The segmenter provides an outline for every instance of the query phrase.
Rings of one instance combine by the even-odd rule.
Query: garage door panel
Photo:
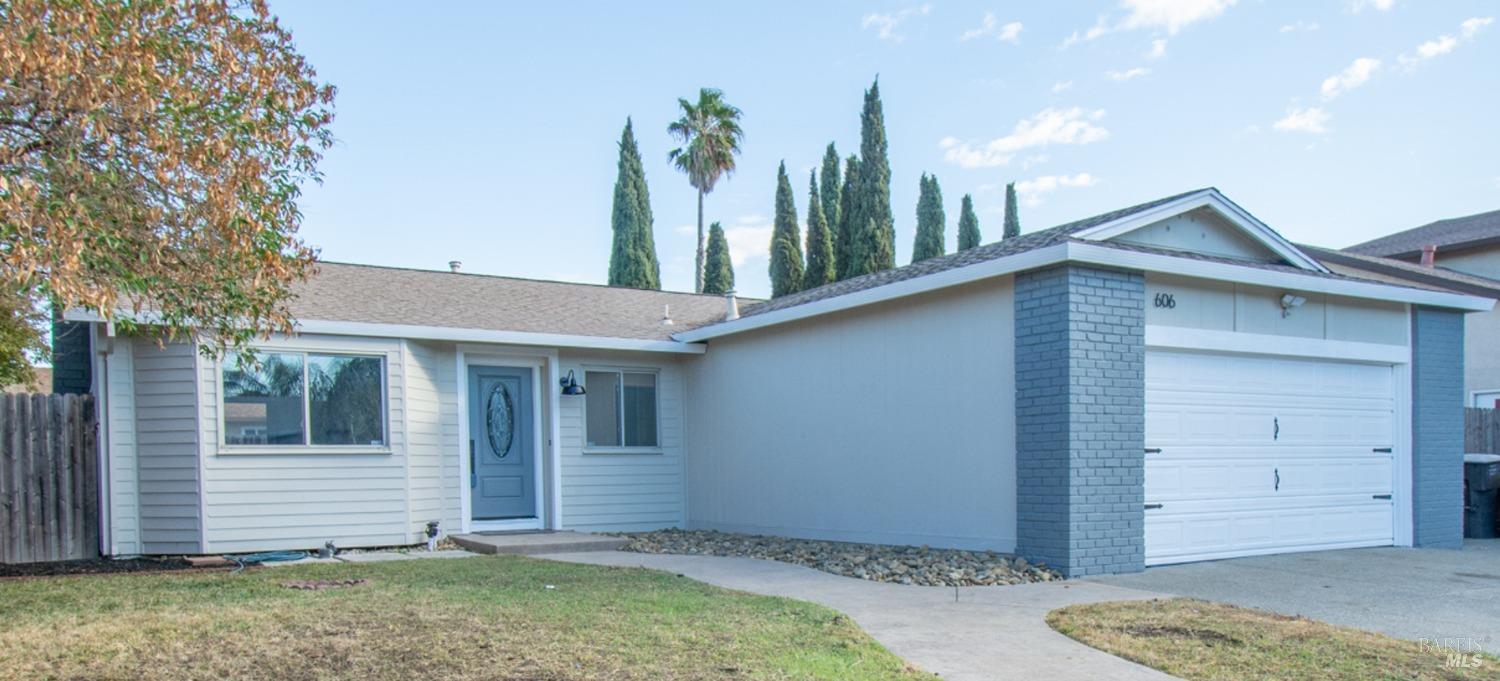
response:
[[[1147,511],[1146,550],[1148,565],[1312,548],[1390,544],[1393,536],[1393,502],[1375,496],[1392,494],[1393,456],[1375,449],[1392,447],[1395,429],[1394,372],[1390,366],[1302,359],[1151,350],[1146,365],[1146,445],[1161,451],[1147,454],[1145,471],[1147,503],[1162,506]]]

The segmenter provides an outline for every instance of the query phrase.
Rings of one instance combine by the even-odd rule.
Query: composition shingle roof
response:
[[[1074,233],[1135,214],[1204,190],[1199,189],[1170,196],[1031,233],[893,269],[844,280],[749,306],[742,306],[741,316],[751,316],[845,295],[881,286],[996,259],[1065,242]]]
[[[1468,246],[1493,241],[1500,241],[1500,210],[1467,216],[1441,220],[1352,246],[1343,250],[1357,254],[1390,257],[1407,257],[1419,255],[1425,246],[1435,245],[1440,248]]]
[[[598,285],[328,262],[320,262],[318,273],[296,288],[291,310],[296,319],[396,324],[668,341],[672,333],[724,318],[727,303],[722,296],[619,288]],[[669,308],[674,325],[662,324],[664,308]]]
[[[1405,261],[1299,244],[1301,249],[1342,274],[1378,279],[1382,281],[1412,285],[1425,285],[1432,288],[1500,299],[1500,281],[1479,276],[1459,272],[1443,267],[1426,267]]]

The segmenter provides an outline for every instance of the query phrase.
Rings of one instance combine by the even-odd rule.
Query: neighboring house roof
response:
[[[670,342],[672,332],[725,318],[727,306],[724,296],[657,291],[485,275],[326,262],[320,262],[318,274],[293,288],[296,296],[289,306],[293,315],[308,331],[316,331],[314,322],[340,322],[418,326]],[[663,315],[669,310],[673,325],[663,324]]]
[[[1343,250],[1354,254],[1402,258],[1419,256],[1425,246],[1436,245],[1440,250],[1465,248],[1493,243],[1500,243],[1500,210],[1467,216],[1441,220],[1352,246]]]
[[[1500,281],[1453,270],[1441,266],[1427,267],[1405,261],[1305,245],[1299,246],[1342,274],[1372,278],[1400,283],[1425,286],[1439,290],[1447,290],[1500,300]]]
[[[3,386],[3,392],[11,394],[28,393],[50,393],[52,389],[52,367],[32,367],[33,375],[33,382],[24,384],[18,383]]]

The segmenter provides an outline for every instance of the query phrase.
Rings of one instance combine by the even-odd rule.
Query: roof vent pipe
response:
[[[459,273],[463,262],[456,260],[447,262],[452,273]]]
[[[664,305],[664,310],[661,322],[662,325],[666,326],[675,325],[670,315],[670,305]]]
[[[1420,266],[1431,268],[1435,266],[1435,262],[1437,245],[1428,245],[1423,247]]]
[[[727,305],[725,321],[732,321],[739,318],[739,313],[736,294],[734,290],[730,290],[725,293]]]

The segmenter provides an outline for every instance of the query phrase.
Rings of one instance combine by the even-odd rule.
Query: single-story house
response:
[[[60,352],[59,362],[83,362],[102,414],[107,554],[213,553],[418,543],[432,521],[445,532],[553,529],[621,531],[687,527],[829,539],[1017,552],[1073,575],[1140,570],[1147,565],[1345,546],[1460,546],[1464,314],[1491,310],[1493,300],[1437,285],[1338,273],[1211,188],[1180,194],[984,246],[764,302],[457,273],[326,263],[292,303],[301,333],[264,342],[259,366],[205,358],[189,346],[118,335],[99,317],[72,311],[65,319],[88,327],[86,347]]]
[[[1500,210],[1462,217],[1444,219],[1352,246],[1344,250],[1344,255],[1359,258],[1380,258],[1404,265],[1408,272],[1421,268],[1430,273],[1460,278],[1462,286],[1500,288]],[[1500,311],[1493,310],[1469,316],[1466,321],[1465,391],[1469,407],[1500,407],[1500,353],[1494,350],[1500,346]]]

